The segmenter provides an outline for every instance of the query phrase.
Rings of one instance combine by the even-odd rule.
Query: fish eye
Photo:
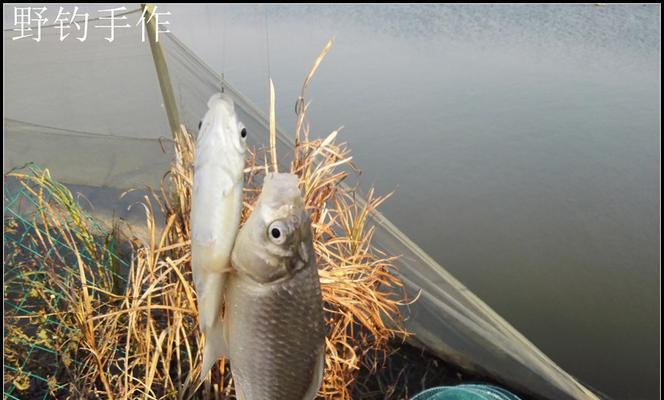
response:
[[[198,125],[198,129],[200,130],[202,125],[202,120],[200,120]]]
[[[268,235],[271,241],[277,244],[283,244],[286,239],[286,230],[283,224],[279,221],[274,221],[268,228]]]
[[[247,134],[247,132],[246,128],[242,128],[241,132],[241,136],[242,138],[246,138]]]

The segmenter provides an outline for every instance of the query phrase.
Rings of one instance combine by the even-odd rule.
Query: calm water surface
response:
[[[266,111],[268,65],[277,89],[277,116],[280,127],[290,129],[294,123],[293,104],[307,70],[329,36],[335,36],[336,44],[315,78],[310,91],[312,128],[320,136],[343,124],[342,138],[350,143],[365,186],[374,185],[382,192],[397,191],[383,208],[384,213],[415,241],[569,372],[617,399],[653,399],[658,397],[660,235],[659,231],[661,118],[660,5],[560,6],[532,5],[492,6],[446,5],[397,6],[353,6],[297,7],[228,6],[172,7],[171,29],[202,58]]]

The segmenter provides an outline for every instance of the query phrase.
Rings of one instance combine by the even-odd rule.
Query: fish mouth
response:
[[[302,195],[298,185],[299,180],[297,175],[289,173],[280,173],[275,172],[271,173],[268,173],[264,179],[261,197],[283,204],[301,205],[303,203],[302,199]]]
[[[233,98],[229,94],[225,93],[215,93],[209,98],[207,105],[209,109],[213,108],[215,105],[222,104],[230,109],[234,114],[235,107]]]

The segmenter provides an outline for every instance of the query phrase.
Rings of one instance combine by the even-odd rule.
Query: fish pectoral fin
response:
[[[205,331],[205,341],[203,353],[203,357],[200,378],[202,381],[216,361],[220,358],[227,358],[228,354],[226,340],[224,333],[224,321],[222,318],[218,318],[212,326]]]
[[[223,273],[202,273],[198,271],[194,271],[194,282],[196,286],[200,328],[202,332],[207,334],[207,331],[213,328],[213,327],[221,317],[221,312],[224,302],[225,290],[227,274]]]
[[[222,309],[224,304],[227,274],[223,273],[219,274],[208,274],[199,277],[205,279],[196,279],[196,283],[199,296],[198,300],[200,329],[205,336],[201,374],[201,381],[217,360],[221,357],[227,357],[227,351],[226,340],[224,336],[224,320],[222,317]]]
[[[219,182],[221,192],[223,197],[227,197],[229,194],[233,192],[236,186],[235,182],[233,180],[229,171],[228,170],[224,170],[225,174],[221,174],[220,184]]]

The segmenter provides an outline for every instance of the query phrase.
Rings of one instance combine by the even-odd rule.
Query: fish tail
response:
[[[201,380],[206,375],[219,357],[226,356],[226,348],[223,329],[223,320],[221,313],[224,301],[227,273],[212,273],[206,275],[196,282],[197,288],[200,288],[198,301],[200,330],[205,334],[205,342],[203,354],[203,360],[201,372]]]
[[[218,318],[215,322],[205,333],[205,343],[203,353],[202,367],[200,376],[202,380],[212,367],[217,360],[221,357],[227,357],[226,342],[224,335],[224,322],[222,318]]]

